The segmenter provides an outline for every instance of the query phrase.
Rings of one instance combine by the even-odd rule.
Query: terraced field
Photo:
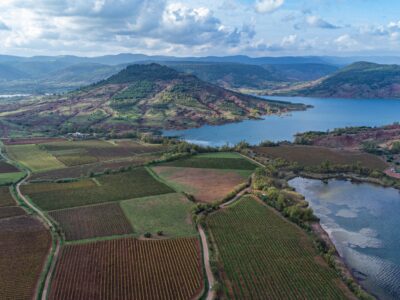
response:
[[[23,215],[25,214],[25,211],[20,207],[14,206],[11,206],[7,207],[0,207],[0,219],[5,218],[13,217]]]
[[[20,172],[19,169],[12,165],[4,161],[1,161],[0,159],[0,174],[5,173],[13,173]]]
[[[0,299],[32,299],[35,293],[36,286],[51,243],[51,239],[50,235],[41,222],[34,218],[27,215],[4,219],[0,219]]]
[[[223,286],[224,297],[231,299],[346,299],[346,289],[337,276],[316,253],[311,242],[302,230],[283,219],[272,210],[254,199],[250,196],[246,196],[231,206],[208,217],[207,223],[210,234],[219,254],[220,266],[220,273],[224,279]]]
[[[34,172],[38,172],[61,168],[66,166],[63,164],[53,156],[47,152],[40,149],[39,146],[32,144],[27,144],[25,145],[19,145],[7,146],[6,149],[7,152],[12,159],[19,162],[29,169]]]
[[[182,195],[174,193],[162,195],[153,196],[123,201],[120,204],[128,219],[134,228],[135,236],[141,236],[147,232],[152,234],[156,237],[159,231],[163,231],[163,237],[182,237],[193,236],[197,234],[191,218],[191,209],[194,204],[190,202]]]
[[[193,299],[202,292],[204,285],[202,276],[201,255],[199,240],[195,238],[188,238],[156,241],[152,240],[144,241],[128,238],[115,240],[103,241],[86,244],[68,245],[63,248],[51,285],[49,299],[53,300],[86,299],[161,299],[182,300]]]
[[[21,186],[23,193],[29,196],[35,204],[44,210],[54,210],[114,201],[124,200],[148,196],[170,193],[175,192],[171,188],[155,179],[145,168],[142,167],[126,172],[101,176],[94,179],[84,179],[76,182],[62,183],[33,183]]]
[[[98,205],[53,211],[49,212],[50,216],[60,224],[65,234],[65,237],[67,241],[101,237],[108,236],[121,235],[133,233],[132,227],[125,217],[118,203],[107,203]]]

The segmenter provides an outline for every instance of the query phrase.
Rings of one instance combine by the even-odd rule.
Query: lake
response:
[[[388,125],[394,122],[400,121],[400,100],[386,99],[330,99],[295,97],[263,97],[267,99],[280,100],[308,104],[315,107],[304,111],[293,112],[288,115],[282,116],[267,116],[260,120],[248,120],[238,123],[227,124],[218,126],[205,126],[198,128],[183,130],[172,130],[163,132],[165,136],[179,136],[186,140],[197,144],[219,146],[223,145],[227,143],[234,144],[244,140],[252,144],[257,144],[264,140],[279,141],[287,140],[292,141],[295,134],[298,133],[312,130],[317,131],[322,131],[349,126],[375,126]]]
[[[369,291],[382,299],[400,299],[400,195],[399,191],[391,188],[385,188],[366,183],[356,184],[349,181],[331,180],[326,184],[319,180],[300,178],[295,178],[288,183],[306,197],[315,213],[321,220],[321,224],[327,232],[336,246],[338,251],[363,286]]]

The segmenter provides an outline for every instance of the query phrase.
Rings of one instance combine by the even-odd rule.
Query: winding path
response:
[[[206,300],[211,300],[215,299],[216,294],[214,290],[213,289],[215,283],[215,279],[213,273],[211,269],[210,260],[210,255],[206,237],[205,233],[203,229],[199,224],[197,227],[200,234],[203,251],[204,267],[205,265],[206,274],[209,286],[209,291],[208,289]]]
[[[48,257],[51,259],[50,266],[47,272],[43,289],[41,299],[43,300],[47,299],[47,293],[49,289],[50,281],[53,272],[55,267],[56,262],[60,252],[60,238],[55,227],[50,219],[39,209],[35,206],[25,197],[21,191],[20,187],[29,179],[31,175],[31,171],[26,168],[22,168],[18,165],[17,167],[21,170],[26,172],[26,176],[15,185],[16,193],[20,200],[24,202],[24,204],[37,214],[37,215],[42,222],[53,234],[50,234],[54,240],[54,233],[56,236],[55,241],[52,242],[52,246],[49,251]],[[8,163],[14,164],[14,162],[3,153],[0,147],[0,156],[4,158]],[[37,286],[36,291],[36,296],[35,298],[39,299],[39,286]],[[42,272],[46,272],[47,264],[46,263]]]
[[[20,199],[31,209],[35,212],[42,221],[49,229],[51,231],[57,235],[55,240],[56,241],[52,243],[52,247],[49,252],[49,255],[51,258],[50,266],[47,273],[42,293],[41,299],[43,300],[47,299],[47,295],[49,288],[50,282],[55,266],[58,257],[60,252],[60,239],[54,226],[51,220],[39,209],[34,206],[22,193],[19,187],[26,182],[31,176],[31,172],[26,169],[27,175],[24,179],[17,183],[16,187],[16,191]],[[53,233],[52,235],[53,239],[54,237]],[[45,269],[47,266],[45,264]]]

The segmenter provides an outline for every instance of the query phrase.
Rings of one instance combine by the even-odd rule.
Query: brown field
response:
[[[182,300],[193,299],[200,294],[204,286],[202,269],[200,244],[197,238],[186,238],[170,240],[138,240],[129,238],[115,240],[103,241],[88,244],[66,245],[63,249],[55,271],[50,290],[49,298],[58,300],[71,299],[160,299]]]
[[[14,206],[10,206],[8,207],[0,207],[0,219],[12,217],[23,215],[25,214],[25,210],[20,207]]]
[[[42,137],[39,137],[35,138],[29,138],[9,139],[3,139],[2,142],[6,145],[16,145],[35,144],[40,144],[54,142],[60,142],[65,141],[65,139],[59,138],[50,138]]]
[[[79,178],[87,176],[92,172],[95,173],[101,173],[108,169],[111,170],[117,170],[124,167],[133,167],[140,166],[157,159],[161,156],[157,154],[149,154],[147,155],[138,155],[133,157],[128,160],[121,161],[117,162],[103,162],[92,164],[77,166],[38,173],[35,173],[31,176],[30,181],[41,180],[54,180],[66,178]]]
[[[290,162],[296,162],[305,167],[310,166],[310,167],[317,166],[326,161],[336,164],[342,165],[346,164],[350,165],[355,163],[360,162],[363,167],[374,169],[383,170],[387,168],[387,164],[377,156],[371,154],[349,151],[331,149],[322,147],[310,146],[285,146],[273,147],[258,147],[254,150],[257,155],[265,156],[273,159],[278,158],[282,158]]]
[[[14,199],[11,194],[8,186],[2,186],[4,187],[0,187],[0,207],[7,206],[14,206],[16,203]]]
[[[37,281],[39,277],[50,247],[51,239],[50,234],[38,220],[29,216],[22,216],[0,220],[0,299],[30,299],[34,298]]]
[[[132,227],[126,218],[118,203],[110,203],[99,205],[53,211],[49,212],[50,216],[60,224],[65,234],[66,240],[75,240],[92,238],[133,233]]]
[[[12,173],[19,172],[20,170],[14,166],[4,161],[0,161],[0,173]]]
[[[245,182],[250,175],[251,171],[224,170],[218,169],[185,168],[162,166],[158,166],[153,168],[160,177],[166,180],[175,188],[179,191],[183,191],[193,195],[198,201],[205,202],[212,202],[221,199],[234,189],[238,185]]]

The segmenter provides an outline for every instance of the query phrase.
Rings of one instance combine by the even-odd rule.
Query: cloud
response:
[[[347,50],[352,48],[358,45],[359,43],[353,38],[348,34],[345,34],[338,37],[338,38],[334,40],[334,43],[337,45],[339,50]]]
[[[310,26],[311,27],[326,29],[336,29],[341,28],[326,21],[320,17],[319,16],[311,15],[310,15],[306,17],[306,24]]]
[[[0,20],[0,31],[8,31],[12,29],[4,23],[4,22]]]
[[[284,0],[257,0],[255,6],[256,11],[260,13],[270,13],[276,10],[281,7],[284,3]]]

